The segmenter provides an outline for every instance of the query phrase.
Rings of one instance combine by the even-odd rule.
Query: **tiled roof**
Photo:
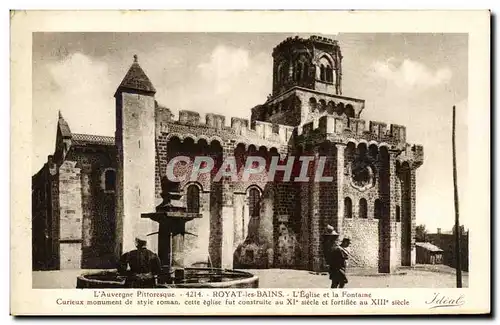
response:
[[[416,242],[415,245],[423,248],[433,252],[442,252],[443,250],[436,246],[428,242]]]
[[[124,88],[143,91],[147,92],[151,92],[155,93],[156,91],[154,87],[149,79],[143,70],[140,66],[137,61],[137,56],[134,56],[134,61],[132,65],[125,76],[120,85],[119,88]]]
[[[72,137],[72,144],[77,145],[90,145],[94,144],[95,145],[99,145],[114,146],[115,144],[115,139],[114,137],[106,136],[95,135],[85,134],[73,134]]]

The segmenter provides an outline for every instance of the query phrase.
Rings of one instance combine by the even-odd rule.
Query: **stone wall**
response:
[[[269,163],[270,159],[277,151],[260,151],[228,140],[207,142],[202,139],[195,143],[192,138],[181,139],[166,133],[159,133],[157,137],[156,190],[157,200],[161,194],[161,179],[167,176],[167,164],[177,157],[184,156],[189,158],[187,163],[177,163],[172,172],[180,181],[183,197],[183,203],[187,205],[186,188],[194,184],[203,192],[200,204],[200,211],[203,215],[202,220],[194,220],[187,223],[187,231],[198,234],[198,237],[185,236],[185,250],[196,252],[185,262],[197,262],[206,261],[209,253],[211,262],[216,266],[231,267],[235,264],[244,267],[271,267],[275,262],[277,242],[280,234],[276,220],[282,216],[292,216],[295,206],[294,196],[289,191],[293,191],[293,186],[284,185],[277,190],[276,184],[268,183],[268,176],[266,172],[256,175],[250,174],[248,180],[242,179],[246,160],[249,155],[257,155],[264,158]],[[211,173],[199,174],[195,180],[190,178],[194,160],[198,156],[208,156],[214,159],[215,165]],[[234,180],[224,175],[220,181],[215,182],[214,178],[226,157],[235,157],[238,179]],[[248,213],[249,209],[247,196],[249,188],[258,188],[261,193],[260,217],[251,219]],[[282,254],[288,254],[287,265],[295,264],[295,247],[291,253],[289,244]],[[295,231],[296,223],[287,230],[291,235]],[[281,177],[282,173],[278,172],[276,177]]]
[[[357,218],[353,219],[344,219],[343,226],[344,231],[343,234],[351,239],[351,244],[349,250],[355,258],[357,260],[350,259],[349,265],[355,267],[361,267],[378,268],[379,251],[379,220],[375,219],[362,219]]]
[[[200,186],[205,196],[200,205],[200,212],[209,215],[209,221],[195,221],[187,225],[191,231],[201,234],[203,239],[190,238],[185,241],[186,248],[198,251],[206,245],[213,265],[237,265],[241,267],[293,267],[320,270],[325,268],[321,240],[327,224],[332,224],[342,235],[351,236],[359,244],[353,244],[352,251],[360,256],[359,266],[370,267],[393,268],[401,264],[402,249],[401,202],[401,188],[391,151],[386,164],[374,163],[375,180],[372,186],[360,189],[353,185],[351,175],[344,158],[344,144],[331,144],[318,147],[309,147],[306,154],[314,154],[328,157],[325,166],[323,176],[333,176],[333,182],[314,183],[314,175],[310,172],[310,182],[288,184],[280,183],[268,183],[266,173],[260,176],[252,175],[248,181],[232,181],[225,177],[218,183],[213,182],[214,174],[200,176],[194,182]],[[248,156],[249,147],[232,140],[209,142],[199,139],[195,141],[189,137],[178,138],[167,133],[160,133],[157,139],[156,197],[160,195],[160,176],[165,174],[168,161],[177,155],[186,155],[192,159],[199,154],[211,156],[221,161],[228,156],[235,155],[240,178],[242,164]],[[247,189],[255,185],[264,192],[260,220],[253,220],[248,214]],[[344,210],[343,201],[346,196],[352,199],[352,220],[344,220]],[[384,202],[383,221],[374,219],[374,206],[377,199]],[[367,201],[366,220],[360,217],[360,198]],[[188,185],[194,180],[181,180],[182,187]],[[210,151],[214,142],[220,147],[215,151]],[[256,240],[249,240],[252,231],[256,233]],[[189,163],[182,168],[189,170],[193,165]],[[370,245],[371,249],[363,250],[364,245]],[[197,259],[203,258],[201,253],[196,253]],[[395,216],[398,205],[400,216]],[[187,119],[185,123],[196,123]]]
[[[401,245],[401,230],[400,223],[396,222],[396,218],[397,192],[398,175],[396,169],[396,161],[395,157],[396,153],[392,152],[389,152],[389,169],[390,181],[389,188],[390,192],[389,197],[389,219],[390,239],[389,237],[390,245],[390,271],[391,271],[402,265],[401,264],[401,254],[397,247]]]
[[[78,162],[66,160],[59,168],[59,191],[60,213],[60,252],[60,269],[77,268],[81,268],[82,226],[83,222],[80,172],[80,168],[75,167]]]
[[[275,248],[274,263],[274,267],[283,268],[295,268],[297,261],[296,262],[297,255],[298,243],[296,234],[293,230],[289,225],[289,221],[286,215],[278,216],[278,226],[276,227],[277,233],[277,238]]]
[[[117,264],[119,256],[115,251],[116,243],[116,214],[115,189],[110,190],[106,190],[105,183],[105,175],[106,171],[111,171],[116,172],[116,149],[111,146],[74,146],[70,152],[67,158],[77,162],[77,166],[81,168],[80,172],[82,216],[83,220],[82,225],[82,268],[94,269],[111,268],[115,268]]]
[[[195,219],[186,223],[186,231],[195,235],[186,234],[184,240],[185,254],[184,263],[188,266],[195,263],[206,263],[210,262],[217,266],[221,265],[222,234],[220,228],[222,221],[222,197],[221,182],[212,182],[215,173],[200,173],[196,179],[191,179],[191,174],[195,157],[200,156],[210,156],[216,163],[220,163],[221,146],[210,147],[208,143],[195,143],[191,138],[182,141],[178,138],[172,137],[165,133],[159,133],[156,139],[157,154],[156,159],[156,170],[155,193],[158,203],[160,202],[162,193],[161,180],[167,178],[167,165],[173,159],[180,156],[189,157],[189,162],[176,164],[173,173],[180,183],[181,195],[181,202],[185,207],[189,204],[187,195],[189,186],[197,186],[199,193],[199,212],[203,216],[199,219]]]
[[[300,88],[292,88],[287,91],[274,97],[264,104],[254,108],[252,111],[252,121],[263,121],[273,123],[280,125],[297,126],[300,130],[303,124],[320,118],[325,115],[327,115],[338,118],[347,117],[355,118],[359,116],[364,108],[365,102],[359,99],[341,96],[332,95],[331,93]]]
[[[393,256],[391,257],[392,261],[393,269],[395,269],[401,266],[405,266],[402,264],[403,250],[403,245],[407,245],[402,241],[402,226],[401,222],[393,222],[392,229],[393,232],[392,237],[392,244]],[[406,248],[410,249],[410,263],[411,261],[411,247],[409,244]],[[407,266],[415,265],[413,264]]]
[[[411,225],[410,223],[411,229],[411,240],[410,238],[411,244],[410,248],[411,250],[411,265],[416,265],[416,248],[415,244],[416,240],[416,192],[417,188],[416,179],[416,164],[411,171],[411,178],[410,176],[411,184]]]
[[[210,192],[206,191],[200,191],[200,212],[202,216],[201,218],[190,221],[186,223],[186,231],[190,233],[185,235],[184,244],[186,254],[184,260],[185,266],[190,266],[196,263],[202,262],[205,263],[209,262],[210,225]],[[187,200],[186,190],[183,190],[184,196],[183,195],[184,204],[187,204],[186,200]],[[195,184],[190,186],[196,186]]]
[[[49,188],[51,205],[49,207],[49,211],[48,216],[50,216],[46,223],[49,246],[47,255],[49,269],[60,269],[60,240],[59,242],[60,234],[60,217],[61,213],[60,204],[60,196],[59,177],[58,166],[54,164],[51,164],[49,160],[50,184]]]
[[[217,267],[220,267],[222,262],[222,187],[220,182],[212,183],[210,194],[210,220],[209,243],[209,247],[208,245],[210,259],[212,264]]]
[[[58,269],[60,264],[59,257],[59,184],[56,164],[52,163],[50,156],[49,161],[42,168],[32,179],[32,264],[33,270],[51,270]]]
[[[298,197],[295,184],[282,182],[278,181],[274,186],[275,193],[273,225],[274,235],[274,267],[293,268],[298,266],[298,249],[299,251],[298,233],[300,225],[299,220],[296,216],[296,210]]]

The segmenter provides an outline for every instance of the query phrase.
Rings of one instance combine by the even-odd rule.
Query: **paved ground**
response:
[[[443,288],[452,288],[456,286],[456,281],[455,274],[450,272],[445,273],[422,270],[405,270],[393,275],[362,275],[354,274],[348,275],[349,282],[346,287],[353,288],[432,288],[436,287]],[[284,288],[288,287],[299,288],[312,288],[329,287],[330,283],[327,275],[312,274],[306,271],[284,270],[270,269],[272,270],[255,270],[250,271],[260,277],[260,287],[271,288]],[[467,288],[468,282],[468,275],[463,276],[463,286]]]
[[[451,288],[455,287],[455,274],[453,268],[443,267],[436,268],[418,267],[413,269],[401,270],[397,273],[392,275],[387,275],[375,274],[368,272],[362,272],[352,271],[349,276],[349,283],[346,287],[353,288],[432,288],[436,287],[443,288]],[[330,283],[327,274],[316,274],[311,272],[299,270],[268,269],[266,270],[244,270],[251,272],[259,277],[259,286],[262,288],[328,288]],[[66,270],[62,271],[53,271],[33,272],[33,288],[75,288],[76,284],[76,277],[83,271],[79,270]],[[463,286],[468,287],[468,273],[463,273]]]

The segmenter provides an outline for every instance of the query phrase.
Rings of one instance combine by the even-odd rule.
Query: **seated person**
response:
[[[155,276],[161,273],[161,263],[159,257],[154,253],[146,248],[146,239],[139,237],[135,238],[136,249],[128,252],[121,256],[118,271],[121,274],[128,274],[126,285],[127,287],[142,288],[150,288],[155,286]]]

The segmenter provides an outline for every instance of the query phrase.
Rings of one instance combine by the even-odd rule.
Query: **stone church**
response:
[[[157,223],[140,217],[142,213],[153,212],[161,200],[161,185],[167,174],[167,163],[176,156],[211,156],[219,163],[229,156],[235,157],[237,168],[242,171],[246,157],[259,155],[268,161],[277,156],[281,164],[286,165],[289,156],[326,156],[324,171],[334,179],[329,182],[317,182],[311,177],[309,181],[295,182],[280,181],[283,172],[271,181],[263,174],[236,182],[227,176],[214,182],[214,172],[181,181],[182,200],[189,212],[199,212],[203,217],[187,222],[184,263],[191,265],[202,262],[225,268],[285,268],[322,270],[325,265],[322,249],[322,236],[330,223],[341,236],[350,237],[353,266],[374,269],[386,273],[402,266],[415,265],[416,170],[423,162],[423,146],[406,143],[406,126],[361,119],[366,101],[342,95],[342,54],[338,41],[318,36],[287,38],[273,49],[273,91],[263,104],[251,108],[250,120],[208,113],[202,121],[198,112],[180,110],[177,118],[155,100],[156,90],[139,64],[137,56],[114,94],[116,101],[116,137],[72,133],[63,116],[59,115],[55,151],[32,180],[33,270],[76,268],[114,268],[120,254],[133,248],[135,235],[148,235],[150,249],[157,251]]]

